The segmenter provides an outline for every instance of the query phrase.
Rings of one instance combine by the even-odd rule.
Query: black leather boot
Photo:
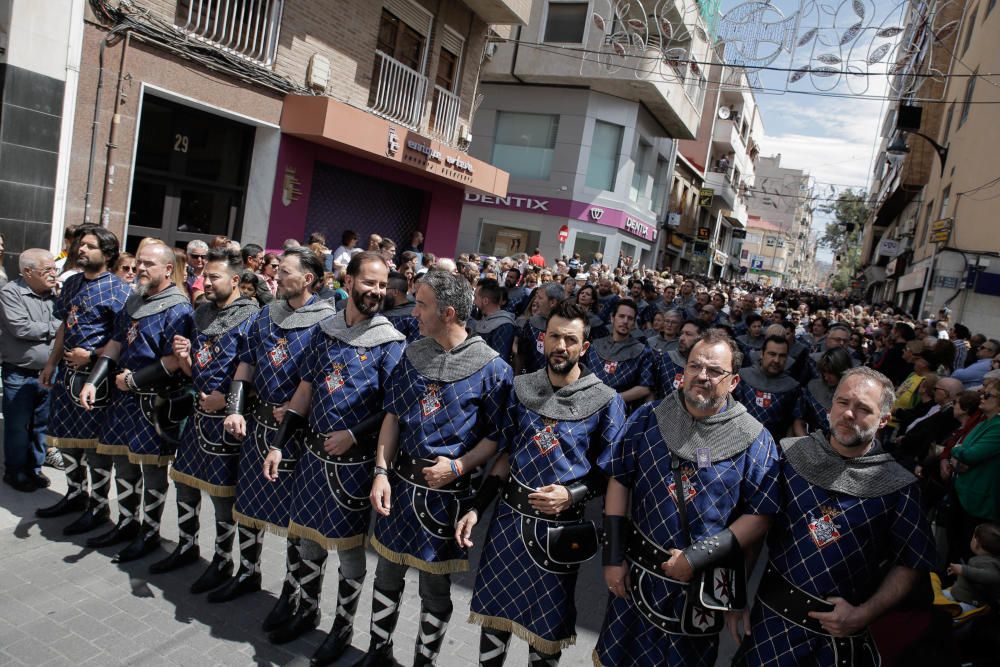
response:
[[[199,578],[191,584],[190,591],[193,594],[198,594],[216,589],[226,583],[232,578],[232,574],[234,567],[232,560],[216,556]]]
[[[259,591],[261,590],[261,576],[259,572],[249,573],[244,572],[232,578],[225,584],[209,593],[205,600],[211,603],[222,603],[234,600],[247,594]]]
[[[70,497],[69,495],[63,497],[53,505],[36,509],[34,514],[39,518],[52,518],[85,511],[89,503],[89,496],[83,492],[78,495]]]
[[[341,575],[339,579],[336,617],[333,626],[324,641],[313,655],[310,662],[310,667],[324,667],[337,661],[351,644],[353,635],[353,629],[355,616],[363,586],[363,579],[346,579]]]
[[[268,637],[271,643],[276,644],[282,644],[290,642],[318,627],[320,616],[320,612],[318,608],[314,608],[307,610],[299,608],[286,623],[269,633]]]
[[[151,530],[142,530],[129,545],[119,552],[112,558],[112,562],[119,563],[125,563],[140,559],[151,553],[159,547],[161,541],[159,533]]]
[[[445,635],[451,615],[451,609],[444,613],[432,612],[422,607],[419,621],[418,634],[415,646],[413,667],[424,667],[433,665],[443,644]]]
[[[298,607],[299,599],[299,581],[298,577],[301,559],[298,547],[298,540],[294,538],[289,538],[286,543],[286,576],[277,602],[262,623],[262,629],[269,633],[279,628],[290,620]]]
[[[63,528],[63,534],[69,536],[77,535],[89,532],[103,526],[109,522],[109,511],[107,506],[93,506],[82,514],[75,520]]]
[[[138,534],[141,525],[131,519],[126,518],[120,520],[118,524],[110,530],[97,536],[90,538],[86,541],[86,546],[90,548],[101,548],[115,545],[133,540]]]
[[[373,590],[371,626],[370,627],[371,641],[367,654],[359,661],[355,663],[354,667],[392,667],[396,665],[393,655],[392,646],[392,636],[398,620],[400,601],[403,593],[403,589],[396,591],[383,591],[376,586]]]
[[[176,547],[172,553],[165,558],[150,565],[149,569],[150,573],[155,574],[165,573],[182,567],[196,563],[200,558],[200,551],[198,546],[189,544],[181,543]]]

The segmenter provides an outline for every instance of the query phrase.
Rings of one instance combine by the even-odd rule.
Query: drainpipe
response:
[[[668,185],[665,191],[665,197],[664,206],[668,215],[670,206],[669,203],[672,186],[678,148],[678,141],[675,139],[670,139],[671,145],[670,155],[666,172],[666,176]],[[665,236],[667,232],[662,220],[656,220],[657,232],[657,241],[654,243],[653,254],[651,261],[651,267],[658,270],[658,263],[660,247],[665,241]]]
[[[519,47],[523,25],[518,25],[511,65],[510,72],[511,76],[521,85],[525,85],[525,83],[516,73],[516,65],[519,51]]]
[[[128,50],[130,45],[131,35],[130,30],[125,36],[120,63],[120,67],[115,95],[114,108],[107,146],[104,181],[101,200],[101,223],[102,227],[108,227],[110,219],[110,211],[107,202],[115,180],[114,176],[115,170],[113,162],[114,156],[118,147],[117,142],[117,137],[121,122],[121,115],[118,109],[123,105],[122,92],[122,85],[126,76]]]
[[[86,189],[84,197],[84,223],[91,223],[90,208],[90,202],[92,195],[93,175],[96,158],[98,128],[100,124],[100,111],[103,98],[104,78],[104,54],[109,41],[125,28],[119,27],[111,30],[101,42],[99,50],[99,57],[98,61],[99,69],[92,124],[90,153],[88,163],[86,185]]]

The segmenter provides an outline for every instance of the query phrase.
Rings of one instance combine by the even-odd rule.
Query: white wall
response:
[[[0,17],[9,11],[10,21],[6,62],[11,65],[36,72],[62,81],[66,79],[67,41],[71,23],[76,20],[82,20],[82,14],[78,14],[77,9],[82,6],[81,0],[0,0]]]

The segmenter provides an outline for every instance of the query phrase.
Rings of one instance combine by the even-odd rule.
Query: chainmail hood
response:
[[[147,297],[134,292],[128,297],[125,307],[130,319],[137,320],[160,313],[174,306],[184,303],[190,303],[190,298],[175,285],[171,285],[154,295]]]
[[[346,311],[342,311],[321,321],[320,329],[328,336],[352,347],[373,348],[386,343],[396,341],[405,341],[405,336],[396,329],[387,318],[382,315],[376,315],[352,326],[346,325]]]
[[[474,332],[481,335],[489,333],[507,324],[514,325],[515,321],[514,315],[508,311],[502,309],[475,322],[472,328]]]
[[[653,411],[666,446],[681,458],[693,462],[697,461],[697,449],[710,448],[713,461],[729,459],[746,450],[764,430],[763,425],[747,412],[745,407],[727,394],[724,411],[703,419],[695,420],[685,408],[682,391],[675,391],[660,402]]]
[[[224,308],[218,308],[212,303],[204,303],[194,311],[194,321],[197,331],[206,336],[219,336],[257,314],[260,309],[251,299],[240,297]]]
[[[293,309],[285,299],[277,300],[268,305],[269,314],[273,323],[283,330],[290,330],[310,327],[336,312],[334,304],[329,301],[315,298],[298,309]]]
[[[821,406],[822,405],[828,412],[832,406],[832,402],[835,389],[830,387],[820,378],[815,378],[807,384],[808,390]]]
[[[805,436],[781,440],[781,448],[787,461],[795,471],[810,483],[825,489],[861,498],[874,498],[899,490],[916,481],[915,477],[896,462],[893,456],[877,448],[865,455],[854,458],[845,458],[836,452],[822,432],[817,431]]]
[[[499,356],[481,337],[473,335],[449,351],[445,351],[439,343],[432,338],[424,338],[407,346],[405,353],[408,360],[419,373],[430,380],[439,382],[450,383],[466,378],[483,368],[488,362]]]
[[[574,382],[557,390],[551,385],[546,368],[533,373],[517,376],[514,380],[514,391],[519,402],[530,410],[546,418],[564,421],[579,421],[589,417],[603,408],[614,398],[616,392],[604,384],[592,373],[586,372]]]
[[[765,374],[759,362],[752,366],[741,369],[739,374],[742,381],[747,383],[751,388],[772,393],[783,393],[791,391],[800,386],[797,380],[784,372],[780,375],[776,377],[771,377]]]
[[[631,360],[640,356],[645,348],[645,342],[631,337],[619,342],[615,342],[612,336],[607,336],[593,342],[591,347],[600,358],[605,361],[613,361],[618,362]]]

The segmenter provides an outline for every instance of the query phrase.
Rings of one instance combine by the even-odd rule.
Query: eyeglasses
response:
[[[189,254],[190,259],[193,260],[202,260],[207,259],[207,254]]]
[[[119,270],[127,272],[136,272],[137,270],[138,269],[134,266],[120,266]]]
[[[278,263],[269,263],[268,266],[272,268],[277,268],[281,265]]]
[[[704,371],[710,380],[717,381],[728,375],[733,373],[720,367],[708,366],[692,362],[687,364],[685,368],[686,372],[690,373],[697,377]]]
[[[58,271],[56,267],[55,266],[43,268],[37,267],[31,267],[31,271],[42,274],[51,275],[55,275]]]

